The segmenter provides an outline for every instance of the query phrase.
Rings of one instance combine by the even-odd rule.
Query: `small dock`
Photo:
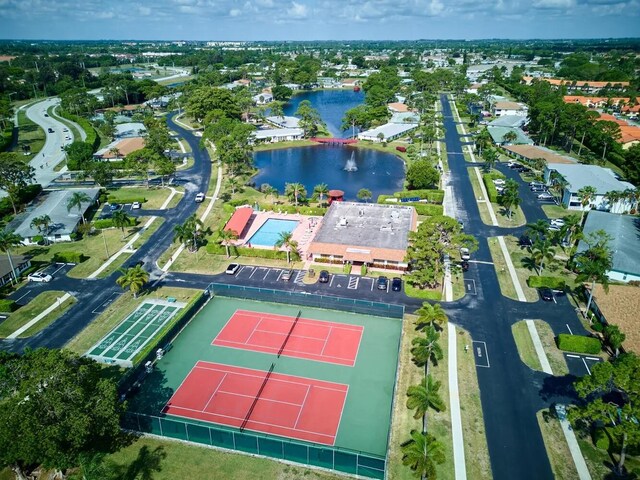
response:
[[[314,137],[309,139],[311,141],[323,144],[336,145],[341,145],[354,144],[358,142],[358,139],[349,138],[345,138],[323,137]]]

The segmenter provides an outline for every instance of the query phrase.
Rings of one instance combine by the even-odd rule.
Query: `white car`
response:
[[[559,219],[553,219],[549,222],[552,226],[563,227],[565,224],[565,220],[561,218],[557,218]]]
[[[231,275],[235,275],[239,269],[241,265],[233,263],[231,264],[229,264],[225,272],[226,274]]]
[[[545,192],[540,194],[536,197],[540,200],[553,200],[554,198],[554,196],[549,193]]]
[[[52,280],[52,276],[44,272],[38,271],[40,272],[35,272],[27,276],[28,281],[37,282],[49,282]]]
[[[494,179],[493,181],[494,185],[499,186],[503,186],[507,183],[506,182],[504,179],[502,179],[498,178],[500,179]]]
[[[203,202],[205,198],[205,194],[201,192],[197,194],[195,198],[195,202],[199,203]]]
[[[468,248],[462,247],[460,250],[461,259],[467,261],[470,259],[470,253]]]
[[[140,209],[141,207],[141,203],[137,201],[136,201],[132,203],[132,207],[130,208],[135,209]]]

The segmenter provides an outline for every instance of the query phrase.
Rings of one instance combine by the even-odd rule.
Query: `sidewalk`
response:
[[[66,300],[72,296],[68,293],[66,293],[61,297],[59,297],[58,301],[57,301],[27,323],[15,331],[11,334],[7,336],[7,339],[14,339],[30,328],[37,323],[43,318],[50,313],[56,308],[66,301]]]
[[[466,480],[467,476],[466,471],[464,443],[460,407],[458,384],[457,361],[457,336],[455,327],[450,321],[447,326],[448,330],[448,374],[450,405],[453,445],[454,467],[456,480]]]

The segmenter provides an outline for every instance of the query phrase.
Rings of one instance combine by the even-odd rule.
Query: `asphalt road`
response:
[[[556,302],[522,303],[502,297],[487,242],[489,236],[523,233],[523,228],[509,229],[485,225],[481,220],[462,152],[462,147],[448,100],[442,95],[446,145],[457,211],[465,224],[465,231],[479,238],[479,246],[468,271],[463,274],[468,293],[459,301],[443,304],[452,322],[468,330],[474,339],[468,353],[475,356],[493,477],[497,480],[505,479],[536,480],[553,478],[552,473],[535,415],[537,411],[557,401],[570,402],[575,397],[570,386],[576,375],[584,375],[593,360],[567,358],[572,375],[560,378],[533,371],[520,361],[511,331],[511,324],[524,319],[542,319],[549,323],[556,334],[568,332],[585,333],[576,313],[566,297],[558,297]],[[379,292],[369,279],[354,279],[346,275],[334,275],[328,284],[305,285],[301,280],[304,274],[296,271],[291,282],[281,281],[279,269],[245,267],[236,275],[201,275],[181,273],[162,273],[155,262],[173,240],[173,229],[196,210],[195,196],[198,191],[207,191],[211,172],[211,162],[207,153],[199,148],[199,138],[174,123],[172,114],[168,119],[169,126],[188,142],[194,154],[194,167],[179,173],[178,181],[185,186],[186,192],[177,207],[164,211],[165,222],[139,250],[131,256],[125,267],[142,260],[156,285],[169,285],[204,289],[212,282],[240,284],[402,304],[412,312],[423,302],[408,297],[402,292]],[[16,297],[29,298],[46,289],[58,289],[70,292],[78,299],[77,303],[57,321],[32,338],[0,341],[0,348],[15,351],[39,347],[59,348],[91,322],[123,292],[115,283],[117,273],[99,280],[79,280],[66,277],[63,269],[55,274],[54,280],[48,284],[30,284],[15,293]],[[519,177],[507,169],[504,173],[520,182],[523,207],[529,223],[545,216],[539,204]]]

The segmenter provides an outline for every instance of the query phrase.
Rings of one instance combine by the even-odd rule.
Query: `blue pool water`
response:
[[[300,221],[293,220],[268,219],[254,234],[247,242],[253,245],[266,246],[273,247],[278,240],[281,232],[291,232],[296,228]]]

